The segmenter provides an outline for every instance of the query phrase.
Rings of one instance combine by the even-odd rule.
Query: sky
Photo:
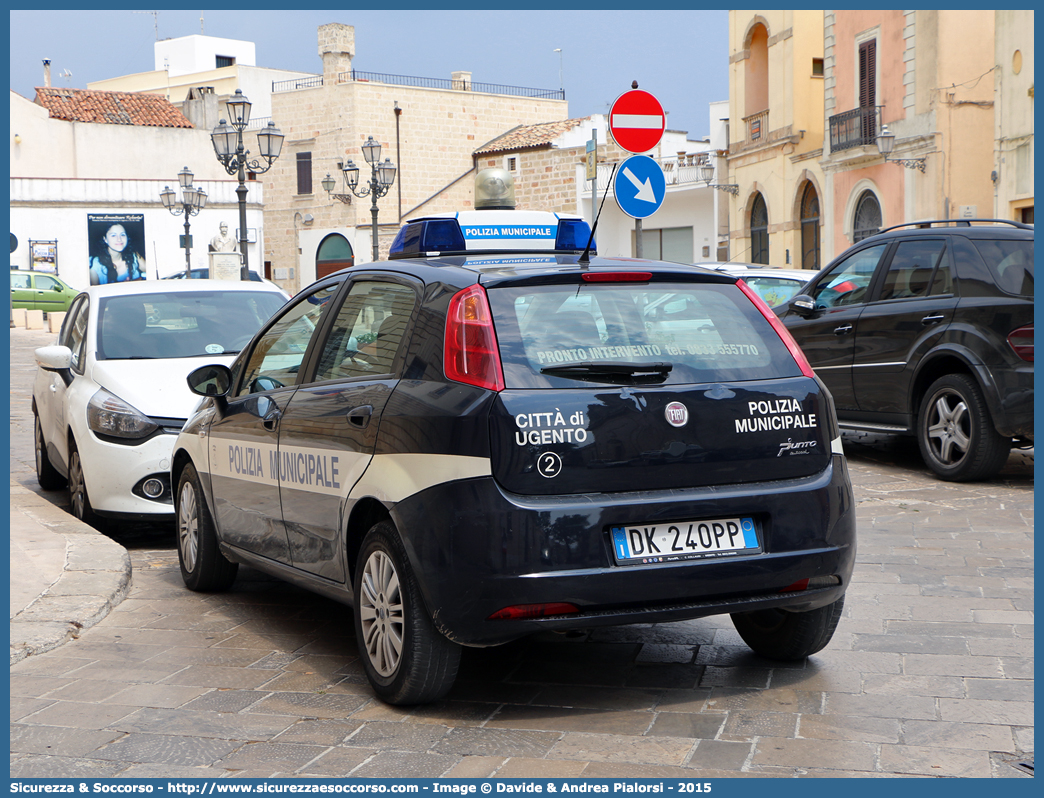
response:
[[[153,70],[155,40],[201,33],[217,37],[254,41],[258,66],[322,73],[317,47],[317,27],[332,22],[354,25],[356,46],[353,68],[360,71],[448,79],[453,71],[471,71],[474,82],[547,89],[565,88],[571,118],[609,112],[612,102],[637,80],[640,88],[655,94],[668,114],[667,129],[687,131],[690,139],[704,139],[710,131],[708,103],[728,99],[728,11],[678,10],[416,10],[374,11],[346,10],[305,11],[253,10],[249,11],[17,10],[10,11],[10,88],[30,100],[43,82],[43,58],[51,59],[52,87],[86,88],[88,82]]]

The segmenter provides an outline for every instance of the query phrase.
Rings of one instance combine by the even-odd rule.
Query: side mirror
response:
[[[811,316],[815,311],[815,302],[813,298],[806,294],[799,294],[791,299],[789,305],[795,312],[804,317]]]
[[[34,355],[39,367],[45,370],[59,372],[71,368],[72,358],[72,352],[69,347],[57,345],[53,345],[36,349]]]
[[[229,368],[220,364],[213,364],[200,367],[192,371],[186,379],[189,389],[195,394],[205,397],[225,397],[231,388],[232,376]]]

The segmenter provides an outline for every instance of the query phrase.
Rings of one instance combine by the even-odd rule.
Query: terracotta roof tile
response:
[[[519,126],[494,139],[475,151],[474,155],[480,155],[501,152],[510,152],[548,146],[559,136],[584,122],[588,117],[539,124]]]
[[[35,102],[48,109],[50,118],[79,122],[160,127],[193,128],[192,123],[164,97],[156,94],[100,91],[52,87],[38,87]]]

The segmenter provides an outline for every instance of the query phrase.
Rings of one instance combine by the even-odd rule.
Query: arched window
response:
[[[316,279],[322,278],[334,272],[354,265],[354,254],[351,244],[341,234],[333,233],[324,238],[320,244],[316,256]]]
[[[803,192],[800,213],[802,251],[801,258],[801,269],[819,270],[821,266],[820,259],[820,215],[818,195],[812,183],[808,182]]]
[[[853,243],[857,243],[862,240],[877,233],[880,229],[882,224],[882,215],[880,205],[875,195],[869,189],[861,194],[856,206],[853,224]]]
[[[754,198],[751,208],[750,226],[751,244],[751,263],[767,264],[769,260],[768,222],[767,207],[762,196],[759,192]]]

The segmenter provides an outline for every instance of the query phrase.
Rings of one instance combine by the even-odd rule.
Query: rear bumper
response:
[[[1008,437],[1018,437],[1033,438],[1034,398],[1034,364],[1027,363],[1017,368],[997,368],[991,369],[985,366],[976,367],[978,380],[985,388],[986,399],[997,432]]]
[[[435,486],[396,505],[392,513],[413,564],[428,609],[440,631],[459,644],[480,646],[502,643],[541,630],[670,621],[773,607],[807,610],[835,601],[847,588],[855,560],[855,520],[850,480],[843,456],[834,456],[828,469],[810,478],[710,488],[530,498],[504,492],[490,477]],[[636,566],[615,566],[608,530],[612,525],[737,516],[754,515],[765,550],[759,555]],[[488,620],[489,616],[507,606],[564,601],[578,606],[580,613],[532,620]],[[801,592],[779,592],[803,578],[834,575],[840,578],[839,586]]]

